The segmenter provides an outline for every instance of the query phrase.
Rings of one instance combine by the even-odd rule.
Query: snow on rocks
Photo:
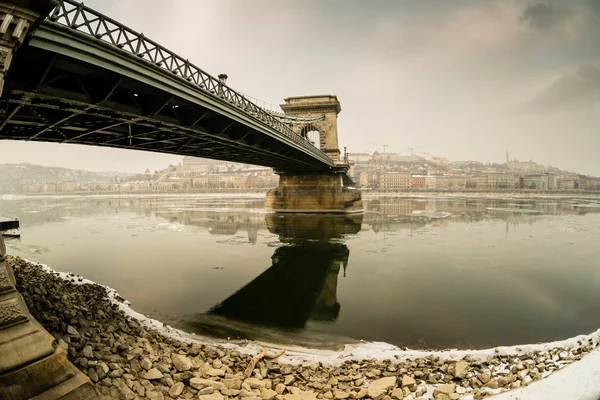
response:
[[[182,332],[174,330],[134,312],[115,291],[71,274],[57,273],[47,267],[10,257],[8,261],[14,269],[18,287],[34,317],[52,334],[74,364],[84,372],[102,393],[116,399],[187,399],[222,400],[233,398],[247,400],[338,400],[371,398],[376,400],[459,399],[482,399],[498,393],[528,393],[540,383],[566,372],[592,357],[598,358],[599,332],[556,343],[476,351],[446,351],[442,352],[402,351],[389,345],[378,343],[348,346],[343,352],[314,351],[305,349],[292,349],[276,361],[265,359],[258,361],[249,378],[244,372],[260,348],[255,344],[240,345],[207,340],[200,342]],[[523,396],[519,399],[551,398]],[[572,363],[576,363],[565,370],[554,372]],[[586,353],[592,353],[581,361]]]

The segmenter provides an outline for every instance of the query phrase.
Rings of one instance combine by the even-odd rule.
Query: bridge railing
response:
[[[241,94],[222,83],[216,78],[180,56],[141,34],[102,14],[78,2],[71,0],[59,0],[58,4],[47,20],[89,35],[108,43],[120,49],[136,55],[140,58],[170,72],[195,85],[200,89],[224,100],[270,126],[320,158],[328,159],[327,155],[316,148],[306,139],[294,132],[288,125]]]

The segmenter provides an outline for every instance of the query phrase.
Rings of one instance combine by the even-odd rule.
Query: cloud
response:
[[[587,0],[587,3],[588,5],[596,15],[599,19],[600,17],[600,0]]]
[[[582,65],[574,71],[568,72],[559,77],[546,88],[530,104],[534,109],[541,110],[555,110],[560,109],[567,111],[574,109],[584,110],[594,109],[600,105],[600,66],[596,65]]]
[[[568,9],[551,5],[545,3],[539,2],[525,8],[521,17],[521,20],[529,24],[530,27],[537,30],[544,31],[553,29],[557,27],[562,27],[569,19],[571,15],[571,11]]]

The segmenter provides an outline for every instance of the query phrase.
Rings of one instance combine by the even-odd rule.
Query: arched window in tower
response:
[[[312,144],[317,148],[320,148],[320,133],[312,126],[306,126],[302,131],[302,136],[304,137]]]

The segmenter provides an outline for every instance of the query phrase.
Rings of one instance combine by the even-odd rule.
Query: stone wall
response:
[[[32,317],[22,296],[16,289],[16,282],[12,269],[5,259],[6,249],[2,235],[0,233],[0,399],[23,400],[38,396],[48,400],[61,398],[74,400],[85,399],[101,399],[87,377],[80,372],[67,360],[65,352],[57,346],[55,339]]]

